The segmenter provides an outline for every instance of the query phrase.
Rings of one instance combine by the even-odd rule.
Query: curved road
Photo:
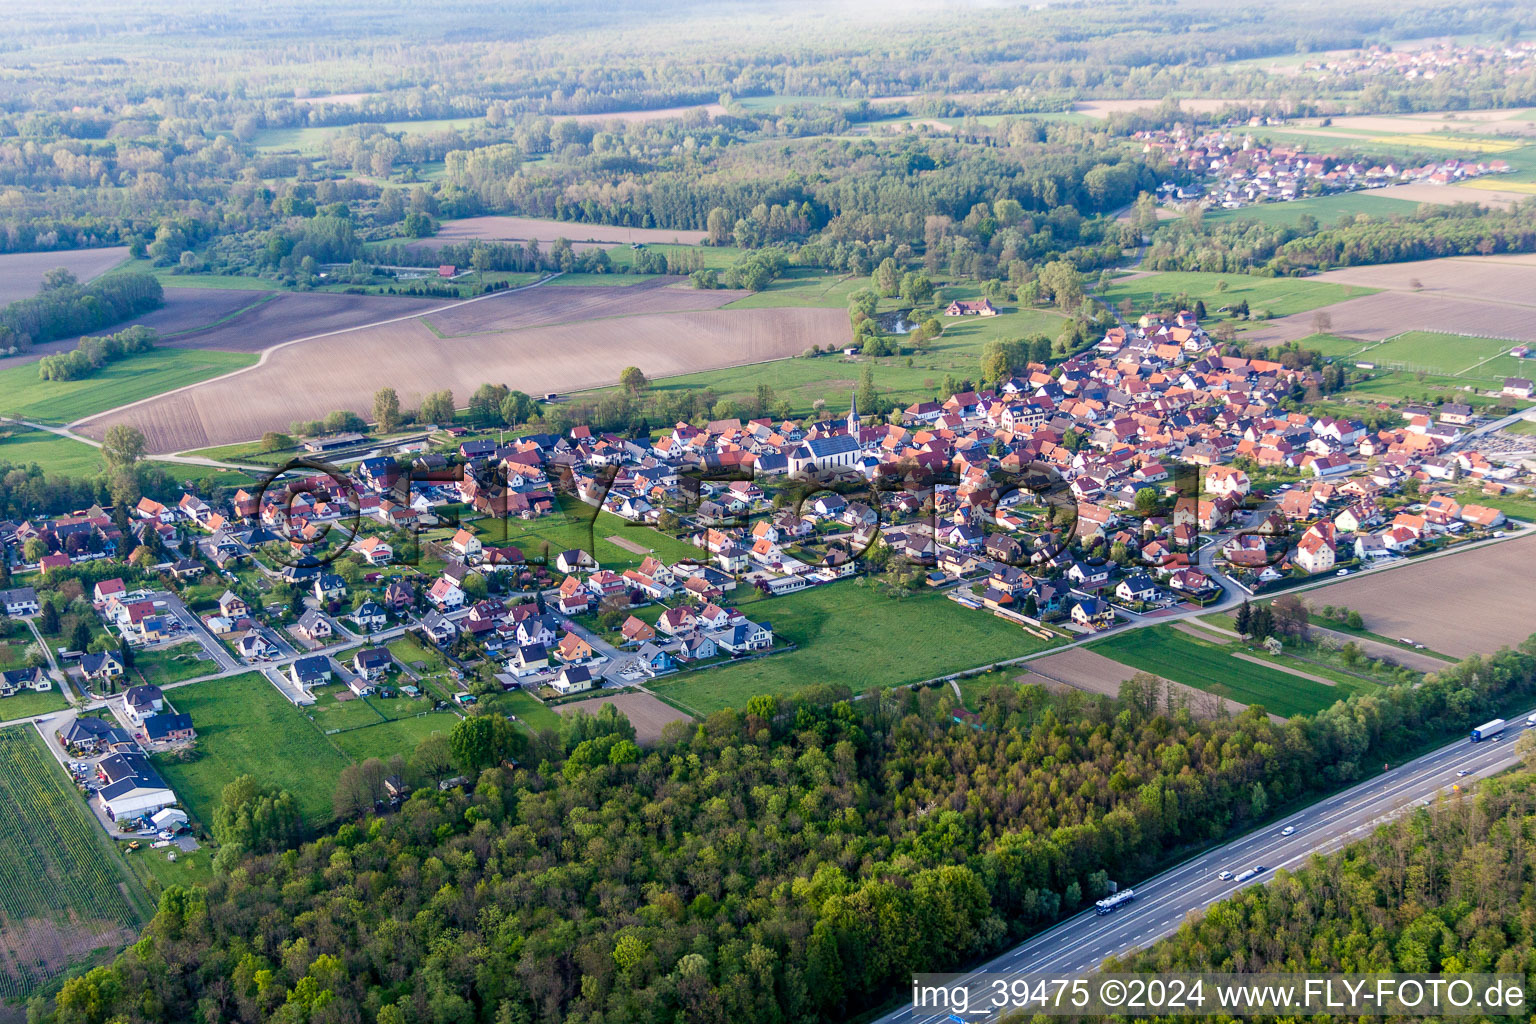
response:
[[[1276,869],[1300,867],[1312,854],[1331,850],[1358,839],[1388,818],[1434,798],[1436,794],[1507,769],[1519,761],[1515,746],[1528,712],[1515,717],[1498,742],[1473,743],[1464,738],[1333,795],[1287,817],[1203,853],[1151,879],[1131,882],[1137,897],[1110,915],[1099,916],[1091,909],[1042,932],[964,975],[1047,972],[1070,973],[1094,971],[1104,959],[1143,947],[1176,931],[1189,913],[1232,895],[1237,889],[1270,881]],[[874,1024],[914,1024],[947,1020],[947,1015],[905,1006],[878,1019]],[[1219,879],[1220,870],[1239,871],[1261,865],[1266,869],[1245,884]],[[977,983],[971,990],[971,1005],[984,1005],[986,987]],[[1295,826],[1294,835],[1281,835],[1286,826]]]

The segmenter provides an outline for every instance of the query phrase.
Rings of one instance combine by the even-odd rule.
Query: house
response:
[[[340,599],[345,596],[347,589],[346,581],[340,576],[332,573],[323,573],[315,578],[313,589],[316,599],[323,604]]]
[[[1121,580],[1115,588],[1115,596],[1122,601],[1130,603],[1150,603],[1158,598],[1160,590],[1153,578],[1139,573]]]
[[[430,603],[440,611],[446,612],[462,607],[465,600],[464,591],[452,580],[444,575],[435,581],[427,596]]]
[[[407,608],[414,603],[415,591],[411,584],[402,580],[396,580],[389,583],[384,590],[383,602],[385,606],[398,612]]]
[[[988,317],[997,315],[997,311],[986,298],[979,301],[953,301],[945,310],[945,316],[968,316],[972,315]]]
[[[196,579],[206,571],[206,565],[197,559],[188,557],[176,560],[172,566],[172,573],[177,579],[184,580]]]
[[[667,610],[661,615],[656,624],[656,629],[662,633],[669,635],[676,635],[684,633],[693,628],[695,621],[695,615],[688,607],[681,606]]]
[[[531,643],[517,646],[507,663],[507,668],[510,673],[519,677],[543,671],[549,667],[549,657],[547,647],[541,643]]]
[[[254,631],[249,631],[235,642],[236,655],[247,662],[253,662],[269,659],[276,653],[274,646],[258,633]]]
[[[559,693],[563,695],[591,690],[598,684],[587,668],[583,666],[569,665],[561,669],[556,679],[550,685]]]
[[[1334,528],[1331,521],[1323,520],[1310,527],[1303,535],[1298,543],[1295,559],[1296,564],[1309,574],[1314,574],[1332,569],[1335,563],[1336,557]]]
[[[1475,419],[1475,413],[1471,405],[1460,403],[1446,403],[1440,406],[1438,417],[1442,422],[1458,425],[1468,425]]]
[[[354,548],[368,564],[376,567],[388,564],[392,560],[393,554],[392,547],[380,537],[370,536],[357,543]]]
[[[469,530],[460,528],[455,534],[448,545],[450,549],[467,561],[479,558],[483,550],[482,543],[476,535]]]
[[[453,622],[440,612],[435,610],[427,613],[421,620],[421,626],[424,633],[433,644],[440,646],[450,643],[458,634],[458,628]]]
[[[636,659],[648,674],[655,675],[675,670],[678,666],[678,662],[669,649],[655,643],[644,643],[636,653]]]
[[[694,662],[716,656],[721,651],[710,638],[701,633],[697,633],[690,637],[685,637],[678,655],[688,662]]]
[[[225,590],[218,600],[218,604],[221,616],[232,619],[236,619],[248,616],[249,608],[245,601],[231,590]]]
[[[1217,497],[1241,497],[1250,493],[1251,483],[1246,473],[1233,467],[1222,465],[1208,467],[1205,473],[1205,491]]]
[[[655,629],[636,616],[630,615],[621,626],[621,633],[627,643],[640,644],[653,640],[656,635]]]
[[[375,601],[366,600],[354,610],[348,618],[362,631],[369,632],[385,628],[388,621],[387,611]]]
[[[1531,399],[1536,392],[1530,379],[1514,377],[1506,377],[1503,381],[1501,394],[1506,397],[1511,397],[1523,399]]]
[[[1460,513],[1461,520],[1474,526],[1486,529],[1496,528],[1504,524],[1506,520],[1505,514],[1497,509],[1476,504],[1469,504],[1462,506]]]
[[[556,559],[556,567],[562,573],[569,574],[584,570],[595,569],[598,564],[591,554],[581,550],[568,550],[560,553]]]
[[[14,696],[24,690],[30,690],[38,692],[46,692],[52,689],[53,682],[41,667],[34,667],[0,671],[0,697]]]
[[[99,752],[118,746],[133,745],[132,737],[119,726],[103,718],[81,715],[54,734],[61,744],[71,750],[77,749],[89,752]]]
[[[81,660],[80,665],[87,678],[97,682],[120,678],[125,674],[125,668],[121,654],[116,649],[98,654],[86,654]]]
[[[18,617],[36,614],[40,611],[40,607],[35,589],[31,587],[20,587],[0,591],[0,602],[7,616]]]
[[[190,716],[184,713],[156,714],[144,723],[145,738],[151,743],[159,744],[188,742],[195,738],[195,732]]]
[[[334,630],[331,621],[320,611],[313,609],[308,609],[301,615],[293,628],[296,633],[305,638],[314,641],[319,641],[333,636]]]
[[[306,690],[331,682],[332,677],[332,669],[328,658],[322,655],[298,658],[290,667],[290,677],[295,684]]]
[[[92,604],[99,610],[114,600],[119,601],[123,600],[127,592],[126,584],[119,578],[100,581],[93,588]]]
[[[387,649],[380,647],[376,648],[363,648],[353,655],[352,670],[359,677],[372,681],[380,680],[390,669],[393,663],[392,657]]]
[[[128,689],[124,696],[126,715],[132,721],[139,725],[165,708],[163,693],[158,686],[146,684],[134,686]]]
[[[1075,624],[1090,629],[1101,629],[1113,624],[1115,617],[1114,609],[1108,602],[1096,597],[1090,597],[1080,600],[1071,610],[1071,619]]]
[[[580,662],[593,658],[594,650],[590,644],[574,632],[567,632],[560,640],[555,653],[560,660],[567,662]]]
[[[719,649],[736,657],[754,651],[770,649],[773,645],[773,634],[769,623],[756,623],[746,620],[709,635]]]

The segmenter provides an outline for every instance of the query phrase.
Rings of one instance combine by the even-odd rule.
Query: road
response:
[[[1436,794],[1507,769],[1520,761],[1515,748],[1526,714],[1522,712],[1498,742],[1472,743],[1465,737],[1187,861],[1147,881],[1129,880],[1137,898],[1109,915],[1099,916],[1091,908],[999,955],[965,975],[1047,972],[1070,973],[1094,971],[1104,959],[1146,946],[1176,931],[1189,913],[1232,895],[1238,888],[1269,882],[1278,868],[1297,869],[1314,853],[1330,851],[1360,838],[1388,818],[1433,798]],[[874,1024],[910,1024],[947,1019],[945,1015],[903,1007],[878,1019]],[[1266,870],[1245,884],[1219,879],[1222,869],[1236,873],[1262,864]],[[985,1005],[984,987],[976,984],[971,993],[973,1005]],[[1287,825],[1297,829],[1291,837],[1280,834]],[[972,1019],[982,1022],[987,1015],[978,1012]]]

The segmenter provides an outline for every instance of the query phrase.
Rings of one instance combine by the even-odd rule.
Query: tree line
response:
[[[46,275],[43,289],[38,295],[13,302],[0,309],[0,351],[23,351],[32,345],[105,327],[158,308],[163,303],[163,290],[158,280],[150,274],[135,271],[110,274],[86,284],[80,284],[70,271],[60,268]]]

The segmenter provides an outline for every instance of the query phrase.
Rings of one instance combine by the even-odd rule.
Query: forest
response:
[[[673,723],[653,749],[636,748],[623,716],[577,717],[502,762],[459,744],[452,757],[475,784],[446,791],[423,785],[393,814],[360,817],[296,849],[254,853],[200,891],[169,887],[144,938],[112,963],[65,983],[46,1019],[64,1024],[183,1019],[398,1022],[840,1020],[881,1004],[912,971],[952,969],[1085,906],[1115,881],[1135,879],[1294,800],[1360,779],[1369,764],[1397,758],[1536,691],[1536,636],[1517,649],[1470,659],[1415,686],[1397,686],[1276,725],[1259,709],[1203,722],[1154,687],[1132,685],[1125,700],[999,685],[983,698],[977,727],[952,720],[948,690],[878,691],[857,702],[836,688],[811,688],[789,702],[762,695],[698,724]],[[246,797],[279,809],[285,797],[251,784]],[[1272,952],[1276,937],[1252,914],[1253,942]],[[254,851],[281,847],[245,830],[241,844]],[[270,815],[284,836],[295,830],[291,809]],[[420,750],[406,773],[431,772]]]

